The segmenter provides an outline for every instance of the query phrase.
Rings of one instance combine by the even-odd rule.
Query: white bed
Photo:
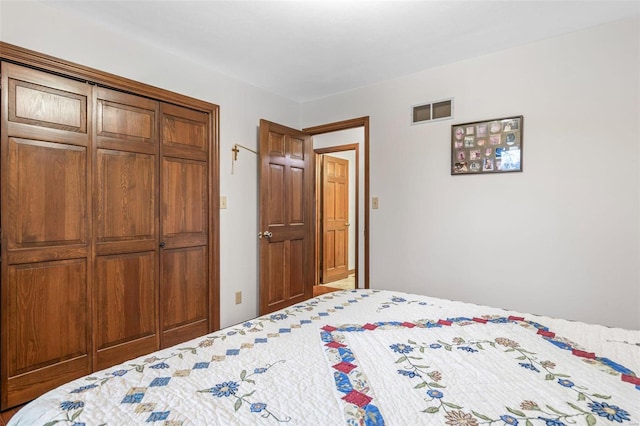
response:
[[[116,366],[57,388],[24,407],[11,420],[8,425],[118,425],[141,424],[176,425],[288,424],[309,425],[379,424],[396,425],[432,424],[437,425],[568,425],[619,424],[640,425],[640,331],[616,329],[513,312],[493,308],[397,292],[370,290],[354,290],[327,294],[300,304]]]

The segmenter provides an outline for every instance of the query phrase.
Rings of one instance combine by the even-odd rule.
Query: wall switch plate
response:
[[[221,196],[220,197],[220,209],[226,209],[227,207],[227,197],[223,195]]]
[[[235,293],[235,304],[241,304],[242,302],[242,293],[243,292],[239,291]]]
[[[372,209],[379,209],[379,198],[377,197],[373,197],[372,200]]]

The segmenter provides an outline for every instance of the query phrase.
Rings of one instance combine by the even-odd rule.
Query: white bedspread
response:
[[[640,332],[595,326],[399,292],[361,290],[332,293],[117,366],[67,384],[42,396],[15,415],[8,425],[122,425],[137,424],[190,425],[275,424],[281,422],[303,425],[383,424],[392,425],[570,425],[617,424],[640,425]]]

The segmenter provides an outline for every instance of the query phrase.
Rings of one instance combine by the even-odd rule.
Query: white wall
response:
[[[259,120],[263,118],[293,127],[299,127],[300,104],[266,92],[155,48],[93,24],[83,24],[81,20],[52,7],[34,2],[2,2],[0,4],[0,40],[159,87],[220,105],[220,193],[228,197],[228,208],[220,212],[220,267],[221,325],[226,326],[257,316],[258,275],[257,264],[257,161],[254,154],[242,150],[235,165],[235,173],[231,176],[231,149],[234,142],[256,149]],[[234,305],[235,291],[243,291],[243,304]]]
[[[626,20],[435,69],[301,105],[253,87],[143,43],[81,20],[38,2],[1,2],[0,7],[0,40],[221,105],[221,194],[228,196],[228,210],[221,210],[221,325],[226,326],[257,315],[257,167],[254,155],[243,151],[231,176],[231,145],[237,143],[256,148],[258,120],[264,118],[299,128],[370,115],[371,194],[380,197],[380,210],[371,210],[371,285],[611,325],[640,329],[640,190],[639,19]],[[449,173],[449,124],[524,114],[524,173],[452,177]],[[409,125],[411,104],[455,97],[455,120],[415,126]],[[234,306],[234,291],[243,291],[244,303]]]
[[[454,64],[303,104],[302,127],[370,115],[371,195],[380,197],[380,209],[371,211],[371,286],[412,292],[621,327],[640,329],[639,212],[640,184],[639,19],[621,21]],[[523,173],[450,176],[450,124],[524,114]],[[454,97],[455,119],[410,126],[410,105]]]

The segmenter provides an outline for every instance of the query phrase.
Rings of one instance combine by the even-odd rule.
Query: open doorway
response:
[[[359,151],[359,143],[355,143],[314,149],[316,166],[315,215],[315,256],[316,260],[315,285],[327,285],[335,289],[353,289],[357,287],[358,249],[358,238],[360,226],[359,209],[360,182]],[[314,137],[314,147],[335,142],[336,138],[343,140],[358,140],[362,129],[353,129],[356,131],[344,131]]]
[[[348,122],[352,126],[335,128],[317,134],[315,129],[304,129],[313,135],[316,177],[315,216],[316,232],[315,285],[337,283],[337,288],[355,288],[368,288],[368,255],[368,235],[366,227],[368,211],[366,200],[368,190],[367,179],[367,151],[368,118],[358,122],[354,120]],[[348,188],[350,193],[348,205],[348,217],[335,217],[336,221],[330,222],[323,212],[323,199],[327,192],[323,190],[323,159],[328,157],[330,164],[334,159],[348,163],[344,168],[349,170]],[[335,247],[345,243],[345,239],[348,240],[347,254],[344,267],[340,268],[340,262],[335,260],[338,249],[331,251]],[[332,234],[322,227],[328,226],[333,231],[341,227],[345,238],[340,238],[336,232]],[[334,183],[332,197],[337,196],[339,191],[334,190],[338,185]],[[327,262],[327,247],[329,251],[329,266]]]

